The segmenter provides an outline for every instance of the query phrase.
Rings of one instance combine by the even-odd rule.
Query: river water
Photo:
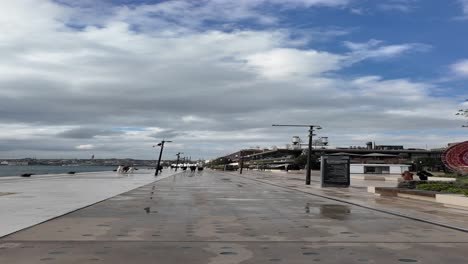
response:
[[[19,176],[24,173],[41,174],[56,174],[72,172],[72,171],[77,173],[82,172],[88,172],[109,171],[116,169],[116,166],[60,166],[38,165],[33,165],[31,166],[0,166],[0,177],[9,176]]]

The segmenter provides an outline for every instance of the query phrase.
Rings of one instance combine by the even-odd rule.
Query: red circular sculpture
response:
[[[447,167],[455,171],[464,175],[468,174],[468,141],[456,144],[448,148],[442,155],[442,160]]]

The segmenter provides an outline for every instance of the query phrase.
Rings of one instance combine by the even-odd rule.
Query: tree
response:
[[[303,169],[306,167],[307,161],[307,155],[308,154],[304,153],[295,158],[294,163],[296,165]],[[320,169],[320,162],[318,161],[320,157],[321,156],[315,155],[313,154],[311,157],[311,169]]]
[[[468,118],[468,109],[461,109],[455,114],[461,116],[462,116],[466,118]],[[468,121],[467,124],[461,126],[464,127],[468,127]],[[468,102],[468,99],[466,99],[465,102]]]
[[[305,167],[307,163],[307,155],[303,154],[302,154],[298,156],[297,156],[294,161],[294,164],[300,167],[301,168],[305,168]]]
[[[437,158],[426,157],[424,158],[419,158],[414,161],[415,169],[418,171],[423,170],[426,168],[430,168],[430,170],[435,171],[442,170],[446,167],[445,166],[441,160]]]

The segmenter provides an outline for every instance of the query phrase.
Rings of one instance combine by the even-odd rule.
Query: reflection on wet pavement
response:
[[[145,186],[105,201],[12,235],[0,240],[0,263],[83,263],[87,262],[110,263],[296,263],[398,263],[404,262],[445,263],[444,258],[450,259],[450,263],[463,263],[465,253],[468,248],[468,234],[354,206],[254,181],[228,173],[205,171],[200,173],[184,172],[175,176]]]
[[[351,207],[347,205],[333,204],[323,204],[325,205],[320,205],[320,213],[322,217],[340,220],[345,220],[351,213]]]

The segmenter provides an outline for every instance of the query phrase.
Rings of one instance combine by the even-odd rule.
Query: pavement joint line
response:
[[[54,217],[41,222],[35,224],[2,236],[0,236],[0,240],[2,240],[7,237],[9,236],[28,229],[33,228],[41,224],[54,220],[63,216],[65,216],[80,210],[83,209],[87,208],[102,202],[106,201],[115,197],[126,193],[131,192],[145,186],[156,183],[157,182],[177,175],[181,173],[176,173],[163,178],[157,179],[157,178],[152,182],[143,185],[129,190],[116,195],[99,201],[93,203],[76,209],[71,211]]]
[[[305,191],[300,190],[290,187],[283,186],[269,182],[264,181],[256,179],[249,178],[245,176],[237,175],[240,177],[254,181],[278,187],[289,190],[291,190],[311,195],[318,197],[335,201],[344,203],[363,208],[375,211],[392,215],[412,220],[438,226],[466,233],[468,233],[468,229],[460,227],[450,225],[438,222],[415,217],[409,215],[403,214],[388,210],[380,209],[360,204],[332,197]]]

